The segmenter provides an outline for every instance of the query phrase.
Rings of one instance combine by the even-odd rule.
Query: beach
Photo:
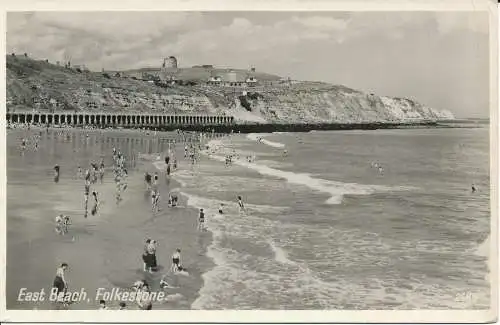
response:
[[[473,129],[426,129],[349,131],[236,135],[207,139],[209,149],[202,152],[195,165],[183,158],[183,144],[178,143],[175,151],[180,165],[166,184],[163,156],[176,133],[145,134],[134,131],[61,131],[72,135],[68,138],[55,129],[43,135],[38,152],[27,150],[22,156],[17,149],[24,130],[13,130],[8,132],[7,309],[53,309],[48,304],[17,303],[19,288],[50,288],[56,269],[62,261],[71,265],[67,275],[71,290],[82,287],[93,293],[99,288],[126,288],[145,276],[157,291],[160,276],[170,268],[170,256],[176,248],[181,248],[183,261],[190,275],[168,276],[168,282],[179,288],[166,290],[172,300],[162,304],[154,304],[153,309],[483,309],[490,305],[490,291],[487,247],[490,230],[489,189],[489,140],[487,127]],[[112,179],[108,178],[96,186],[104,199],[98,215],[84,219],[82,213],[83,183],[75,179],[77,164],[88,165],[90,158],[104,156],[108,167],[112,147],[120,148],[132,165],[123,202],[118,206],[114,203]],[[153,218],[145,193],[144,172],[160,172],[162,211]],[[155,275],[144,274],[140,257],[146,237],[159,240],[158,257],[161,270]],[[58,236],[54,231],[53,219],[59,213],[67,213],[74,219],[68,236]],[[205,209],[208,232],[196,230],[198,208]],[[179,192],[179,208],[167,208],[168,191]],[[98,301],[71,304],[71,309],[97,309]],[[57,163],[62,166],[61,179],[56,185],[52,179],[52,167]],[[246,209],[238,211],[237,195],[242,196]],[[232,164],[224,164],[228,155],[232,156]],[[471,183],[477,187],[477,192],[471,194]],[[217,212],[222,202],[224,212]],[[112,308],[119,302],[110,302]]]
[[[179,187],[177,181],[164,177],[165,162],[157,168],[153,164],[161,152],[166,152],[169,140],[180,138],[174,132],[145,134],[135,131],[67,130],[52,129],[48,131],[34,130],[12,130],[8,136],[8,217],[7,278],[7,308],[34,309],[53,309],[54,305],[47,302],[19,302],[17,298],[21,287],[31,291],[50,290],[56,268],[65,261],[70,267],[67,276],[70,290],[79,290],[83,287],[88,293],[89,299],[71,305],[71,309],[97,309],[99,301],[95,299],[97,288],[118,288],[129,289],[135,281],[145,279],[152,284],[152,290],[159,290],[160,275],[167,273],[171,264],[171,256],[176,248],[182,248],[183,262],[189,272],[189,276],[166,277],[168,282],[180,289],[166,289],[171,301],[155,304],[154,309],[188,309],[202,284],[201,273],[210,267],[211,262],[204,254],[211,233],[199,233],[196,228],[197,211],[186,207],[185,198],[179,197],[179,207],[170,209],[167,205],[168,192]],[[106,166],[110,167],[112,147],[121,150],[130,162],[128,188],[124,193],[122,202],[116,206],[114,195],[115,187],[111,170],[106,172],[103,183],[91,187],[99,192],[101,204],[97,215],[84,218],[83,207],[83,181],[77,178],[77,166],[87,167],[91,160],[96,161],[103,155]],[[153,275],[142,272],[142,250],[146,237],[158,240],[158,260],[161,270]],[[151,211],[149,194],[145,190],[144,172],[160,174],[161,211],[154,216]],[[69,233],[63,237],[54,232],[54,217],[61,213],[71,215],[72,222]],[[38,150],[26,150],[22,156],[19,152],[19,137],[26,137],[41,132],[42,136]],[[52,167],[56,164],[61,165],[61,178],[57,184],[53,182]],[[183,145],[179,143],[177,157],[183,157]],[[179,171],[187,167],[183,159],[179,159]],[[109,308],[116,308],[120,301],[109,301]]]

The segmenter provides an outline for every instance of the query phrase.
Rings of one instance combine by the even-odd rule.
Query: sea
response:
[[[333,310],[486,309],[490,307],[489,253],[490,245],[490,165],[488,124],[472,128],[461,128],[349,131],[323,131],[304,133],[238,134],[210,140],[196,164],[178,170],[172,176],[180,185],[179,192],[189,207],[205,209],[207,228],[212,237],[202,253],[213,262],[199,268],[202,282],[194,300],[185,308],[214,310],[225,309],[326,309]],[[46,202],[63,206],[67,195],[73,197],[63,185],[43,183],[51,176],[51,166],[71,162],[71,171],[79,164],[89,164],[85,157],[98,157],[120,143],[125,153],[140,152],[144,156],[165,153],[167,140],[132,136],[114,131],[113,137],[63,136],[51,133],[36,154],[18,155],[19,134],[11,133],[7,154],[8,172],[8,250],[15,251],[31,236],[30,242],[44,242],[43,236],[51,230],[51,222],[40,218],[53,219],[54,208],[48,208]],[[137,262],[126,252],[135,249],[141,254],[143,236],[133,232],[147,225],[149,233],[161,230],[140,214],[137,205],[148,206],[144,200],[128,206],[136,214],[111,225],[114,214],[101,222],[108,226],[83,226],[79,228],[91,247],[121,247],[125,253],[108,252],[97,258],[108,265],[113,258],[128,265]],[[164,163],[154,160],[142,162],[139,155],[131,161],[131,169],[138,169],[132,186],[141,187],[142,173],[138,168],[146,162],[162,172]],[[7,271],[8,278],[31,265],[20,262],[28,257],[16,256]],[[136,271],[130,271],[119,280],[132,281]],[[118,234],[125,232],[132,244],[124,244]],[[242,196],[245,209],[239,210],[237,196]],[[119,270],[117,266],[109,265],[102,273]],[[108,237],[94,243],[99,231]],[[51,273],[57,259],[50,254]],[[232,164],[225,164],[226,155],[233,155]],[[31,274],[25,281],[36,282],[36,275]],[[192,241],[188,234],[185,245]],[[99,279],[104,274],[91,274]],[[477,191],[470,191],[473,183]]]

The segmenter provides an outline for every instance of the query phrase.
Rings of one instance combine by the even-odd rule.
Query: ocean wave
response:
[[[260,138],[260,142],[272,147],[277,148],[283,148],[286,146],[282,143],[274,142],[263,138],[266,136],[272,135],[270,134],[251,134],[253,133],[249,134],[248,133],[247,137],[249,140],[258,141]]]
[[[336,181],[332,181],[313,177],[307,173],[294,173],[296,172],[285,171],[256,163],[250,163],[241,159],[233,161],[236,164],[256,171],[263,175],[281,178],[286,180],[290,183],[295,184],[302,185],[314,190],[332,195],[325,203],[334,205],[343,203],[342,202],[344,195],[370,195],[376,192],[407,191],[416,189],[414,187],[392,186],[369,185],[353,183],[345,183]],[[225,163],[225,158],[213,154],[208,157]],[[218,147],[225,145],[221,142],[214,144]],[[212,143],[209,143],[210,147],[212,147]]]

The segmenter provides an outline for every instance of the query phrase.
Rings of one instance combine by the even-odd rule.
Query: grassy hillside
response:
[[[245,94],[242,89],[217,87],[209,87],[203,83],[165,86],[115,75],[111,72],[87,72],[55,65],[47,62],[18,56],[7,56],[7,110],[16,110],[99,111],[138,111],[171,114],[205,114],[232,115],[240,122],[307,123],[323,123],[336,122],[347,123],[420,120],[427,119],[453,119],[451,112],[435,110],[405,98],[392,98],[368,94],[340,85],[334,85],[318,82],[303,82],[248,88]],[[203,68],[181,69],[187,79],[203,79],[208,70]],[[267,75],[268,80],[278,80],[277,76]],[[260,74],[261,80],[266,78],[265,74]]]

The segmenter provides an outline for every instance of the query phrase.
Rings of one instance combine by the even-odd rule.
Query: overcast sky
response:
[[[211,64],[222,67],[247,68],[254,65],[257,70],[295,79],[324,81],[382,95],[413,98],[430,107],[449,110],[459,117],[487,117],[489,113],[488,17],[486,13],[448,12],[176,12],[93,12],[81,13],[37,12],[33,13],[9,13],[7,17],[7,52],[28,53],[35,58],[64,61],[71,59],[72,64],[86,64],[91,70],[120,69],[160,66],[164,57],[172,55],[177,57],[180,67],[188,67],[197,64]]]

